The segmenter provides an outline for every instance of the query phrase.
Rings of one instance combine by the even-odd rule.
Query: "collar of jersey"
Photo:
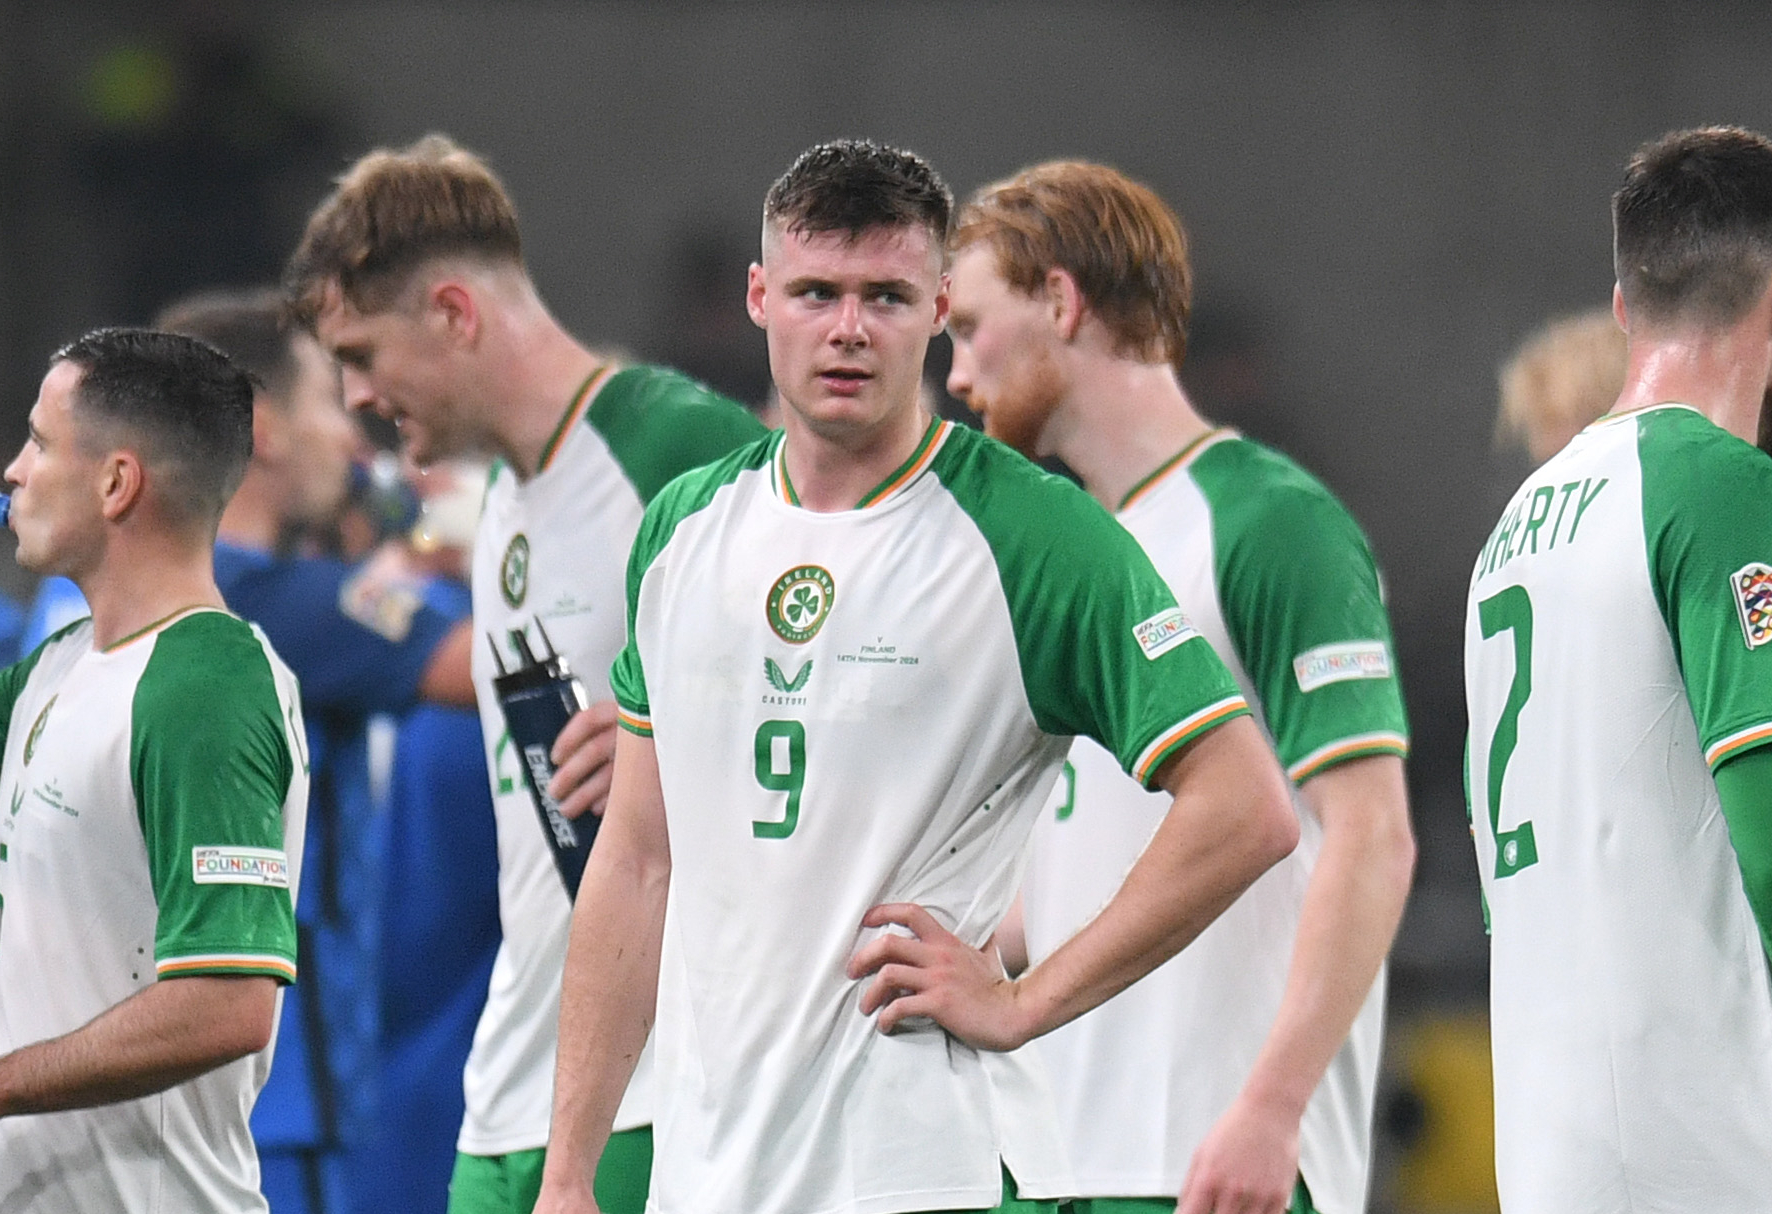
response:
[[[1116,512],[1123,512],[1140,500],[1160,482],[1173,472],[1187,467],[1207,449],[1221,442],[1240,437],[1240,432],[1228,427],[1216,427],[1190,441],[1177,453],[1164,462],[1130,489],[1122,500]]]
[[[583,415],[594,393],[593,389],[613,370],[613,363],[601,363],[594,368],[576,391],[567,409],[545,443],[537,462],[536,474],[547,470],[569,430]]]
[[[952,429],[952,423],[935,417],[931,421],[918,445],[909,458],[857,502],[855,510],[876,508],[900,497],[927,471]],[[785,433],[778,439],[772,465],[772,483],[777,497],[786,504],[798,507],[801,503],[789,477],[785,459]]]
[[[230,614],[222,608],[204,604],[196,604],[181,608],[150,623],[99,651],[105,654],[113,654],[144,637],[162,630],[187,616],[202,612],[219,612],[223,614]]]
[[[1702,415],[1702,411],[1687,403],[1678,401],[1666,401],[1639,407],[1620,413],[1608,413],[1597,419],[1584,428],[1583,432],[1602,429],[1629,419],[1635,419],[1651,412],[1669,408],[1686,410]]]

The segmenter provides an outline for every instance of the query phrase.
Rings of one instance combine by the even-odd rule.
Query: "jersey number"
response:
[[[805,729],[799,720],[765,720],[759,727],[755,739],[755,775],[762,788],[787,793],[785,815],[781,821],[754,820],[752,824],[753,836],[757,838],[782,839],[791,835],[796,828],[805,773]]]
[[[1531,693],[1531,663],[1533,615],[1530,599],[1524,586],[1512,586],[1477,604],[1482,637],[1486,640],[1508,630],[1513,633],[1515,668],[1508,695],[1490,741],[1487,772],[1487,815],[1496,847],[1495,878],[1506,878],[1538,862],[1532,822],[1528,820],[1505,832],[1500,825],[1502,786],[1508,764],[1518,742],[1518,718]]]

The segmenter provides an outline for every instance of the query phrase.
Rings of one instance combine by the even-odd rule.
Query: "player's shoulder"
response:
[[[1042,564],[1054,557],[1079,566],[1124,559],[1124,549],[1137,544],[1107,510],[1073,481],[1049,472],[994,438],[965,426],[954,424],[931,464],[942,485],[1000,556],[1029,549],[1039,555]]]
[[[1772,459],[1758,448],[1725,430],[1695,409],[1681,405],[1665,405],[1644,410],[1635,417],[1637,445],[1645,477],[1666,477],[1687,483],[1695,493],[1706,489],[1705,477],[1721,477],[1732,483],[1772,484]],[[1703,478],[1693,474],[1703,468]]]
[[[1330,560],[1350,546],[1368,550],[1370,544],[1350,511],[1325,483],[1287,454],[1239,434],[1211,444],[1188,464],[1187,472],[1207,501],[1212,513],[1215,542],[1225,553],[1238,548],[1257,548],[1265,552],[1319,553]]]
[[[766,469],[782,436],[780,431],[764,431],[761,435],[709,461],[675,476],[652,496],[646,508],[634,549],[648,547],[655,555],[683,520],[708,508],[721,489],[736,482],[747,473],[761,473]]]
[[[194,610],[160,629],[151,639],[152,648],[140,678],[137,697],[201,696],[211,712],[233,703],[255,686],[255,676],[270,676],[274,654],[260,629],[227,610]]]
[[[602,438],[643,501],[649,501],[673,478],[763,436],[767,431],[749,409],[672,368],[638,364],[616,371],[596,394],[584,420]]]

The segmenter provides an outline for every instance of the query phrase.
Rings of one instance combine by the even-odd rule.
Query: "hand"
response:
[[[576,819],[588,811],[595,816],[602,816],[610,789],[616,733],[616,704],[611,700],[596,703],[574,715],[562,729],[552,748],[550,756],[557,768],[547,790],[558,802],[562,814],[569,819]]]
[[[1284,1214],[1293,1196],[1298,1176],[1299,1152],[1299,1117],[1239,1096],[1208,1134],[1194,1154],[1177,1206],[1177,1214]]]
[[[894,924],[910,929],[914,936],[885,932],[854,954],[847,969],[851,979],[877,975],[862,996],[861,1011],[866,1015],[878,1010],[877,1025],[882,1033],[892,1033],[906,1017],[927,1016],[959,1040],[978,1049],[1009,1050],[1024,1044],[1031,1034],[1020,1028],[1021,1016],[1016,984],[1008,979],[994,956],[968,946],[940,925],[924,908],[913,904],[888,904],[874,907],[864,916],[863,927],[878,927]]]

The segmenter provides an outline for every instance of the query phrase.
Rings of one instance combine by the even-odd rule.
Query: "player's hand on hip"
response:
[[[1299,1162],[1299,1118],[1279,1109],[1265,1107],[1241,1094],[1214,1126],[1194,1153],[1175,1214],[1285,1214],[1296,1188]]]
[[[913,903],[874,906],[863,918],[863,927],[903,926],[914,935],[885,932],[856,951],[847,968],[850,978],[875,977],[863,994],[860,1009],[865,1015],[878,1011],[877,1027],[890,1034],[908,1017],[927,1017],[964,1043],[980,1049],[1009,1050],[1023,1044],[1028,1037],[1021,1029],[1016,984],[1008,979],[995,956],[969,946],[938,923],[928,911]]]
[[[596,703],[577,713],[563,727],[552,748],[551,757],[557,769],[548,790],[558,803],[562,814],[569,819],[577,818],[588,812],[599,817],[603,813],[611,785],[613,757],[617,727],[615,702],[611,700]]]

